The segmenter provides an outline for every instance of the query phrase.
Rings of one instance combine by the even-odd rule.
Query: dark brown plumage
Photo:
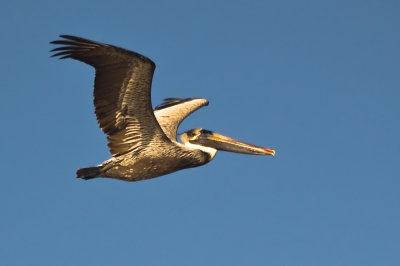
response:
[[[164,135],[153,114],[151,100],[151,86],[155,65],[150,59],[136,53],[117,47],[92,41],[77,37],[65,35],[61,35],[61,37],[68,40],[53,41],[52,44],[63,45],[67,45],[51,50],[57,53],[51,56],[62,56],[61,59],[70,58],[75,59],[93,66],[96,70],[94,89],[94,99],[95,111],[100,128],[108,135],[109,147],[112,155],[120,155],[147,144],[156,137],[163,141],[162,136]]]

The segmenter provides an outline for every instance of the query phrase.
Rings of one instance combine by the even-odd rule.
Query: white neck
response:
[[[200,150],[207,153],[211,156],[211,159],[213,159],[216,154],[217,150],[217,149],[210,147],[200,146],[202,145],[193,144],[189,142],[185,142],[184,145],[189,148]]]

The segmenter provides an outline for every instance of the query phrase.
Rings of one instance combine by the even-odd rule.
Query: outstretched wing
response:
[[[144,56],[137,53],[110,45],[96,42],[78,37],[66,35],[61,35],[62,40],[53,41],[52,44],[63,45],[51,51],[56,53],[51,56],[60,56],[60,59],[69,58],[81,61],[94,67],[96,71],[94,90],[94,99],[95,111],[100,128],[108,135],[108,145],[112,155],[117,156],[135,150],[139,151],[144,148],[151,142],[164,141],[168,140],[157,122],[152,109],[151,98],[151,87],[153,74],[155,69],[155,65],[151,60]]]
[[[164,102],[156,107],[154,113],[162,129],[169,139],[176,142],[176,133],[179,126],[182,121],[189,115],[198,109],[209,104],[208,100],[200,98],[189,98],[185,99],[173,98],[166,98]]]

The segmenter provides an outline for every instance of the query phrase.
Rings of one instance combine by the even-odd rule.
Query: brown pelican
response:
[[[208,105],[208,100],[199,98],[189,98],[185,99],[169,98],[153,110],[151,102],[151,87],[155,64],[147,57],[118,47],[68,35],[61,35],[62,40],[57,40],[50,43],[60,46],[50,52],[55,52],[52,57],[58,56],[62,59],[71,58],[88,64],[95,68],[94,100],[95,112],[100,127],[107,136],[109,149],[113,157],[96,167],[82,168],[77,171],[77,178],[89,179],[100,177],[106,177],[129,181],[136,181],[153,178],[187,168],[201,166],[211,161],[218,150],[247,154],[264,155],[275,155],[274,150],[244,143],[204,129],[193,129],[179,135],[182,143],[177,141],[176,133],[179,125],[188,115],[202,107]]]

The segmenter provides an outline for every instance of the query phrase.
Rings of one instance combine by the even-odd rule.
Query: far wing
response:
[[[154,111],[155,116],[159,124],[164,132],[171,141],[176,141],[176,133],[181,122],[189,115],[200,108],[209,104],[208,100],[200,98],[189,98],[185,99],[171,98],[166,98],[163,103],[156,107]]]

